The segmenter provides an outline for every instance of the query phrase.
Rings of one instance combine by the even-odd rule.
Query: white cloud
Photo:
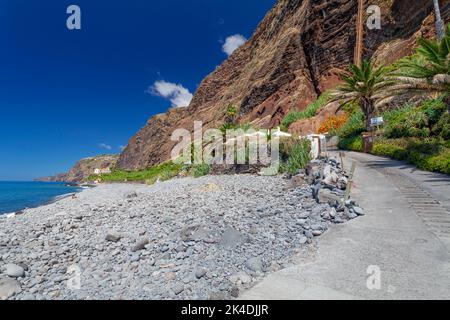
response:
[[[193,95],[186,88],[179,84],[172,83],[164,81],[157,81],[149,88],[148,93],[159,96],[170,100],[172,104],[172,107],[188,107],[193,97]]]
[[[247,40],[245,37],[239,34],[235,34],[237,35],[233,35],[226,38],[225,42],[222,47],[223,51],[224,52],[229,56],[237,49],[244,44]]]
[[[118,147],[120,150],[120,151],[124,151],[126,147],[127,146],[121,145]]]
[[[112,150],[112,147],[109,145],[105,143],[100,143],[98,146],[103,149],[108,150]]]

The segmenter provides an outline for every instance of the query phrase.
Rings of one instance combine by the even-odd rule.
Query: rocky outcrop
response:
[[[94,174],[96,169],[102,170],[106,170],[115,168],[118,159],[118,155],[99,155],[101,156],[92,157],[83,159],[77,162],[74,167],[71,168],[68,173],[59,174],[55,176],[51,177],[47,177],[36,179],[36,181],[51,182],[60,182],[77,183],[82,182],[91,175]]]
[[[118,168],[129,170],[142,169],[169,159],[171,150],[175,144],[170,138],[172,132],[178,128],[193,130],[193,121],[202,121],[205,128],[218,128],[223,124],[228,106],[232,104],[239,110],[239,122],[250,122],[261,128],[275,127],[289,111],[303,109],[324,91],[335,86],[338,82],[338,72],[346,67],[353,59],[355,40],[355,25],[357,9],[357,0],[279,0],[275,6],[262,21],[251,39],[234,53],[219,67],[202,81],[189,107],[171,110],[167,113],[153,117],[130,141],[118,161]],[[366,34],[366,57],[374,56],[385,63],[412,52],[417,37],[424,35],[432,36],[433,27],[432,2],[428,0],[417,0],[412,3],[408,0],[375,0],[371,2],[382,7],[383,29],[371,31]],[[448,3],[443,7],[444,17],[448,22]]]
[[[65,182],[67,177],[67,173],[60,173],[53,176],[42,177],[40,178],[34,179],[34,181],[41,182]]]

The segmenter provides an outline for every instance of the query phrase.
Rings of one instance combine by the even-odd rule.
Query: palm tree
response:
[[[450,113],[450,25],[448,25],[444,39],[440,42],[431,40],[419,39],[419,47],[415,55],[401,59],[395,66],[395,69],[389,74],[388,79],[392,85],[384,91],[375,95],[375,99],[381,99],[382,103],[394,96],[409,94],[432,95],[436,95],[447,94],[447,102]]]
[[[354,102],[359,104],[360,107],[365,116],[366,126],[367,131],[371,131],[371,120],[375,113],[378,101],[376,95],[380,90],[390,85],[390,81],[386,81],[385,76],[387,69],[384,67],[374,67],[371,61],[364,60],[360,67],[353,64],[349,66],[349,71],[341,75],[341,79],[344,83],[331,92],[330,102],[339,101],[341,105],[339,110],[348,103]]]

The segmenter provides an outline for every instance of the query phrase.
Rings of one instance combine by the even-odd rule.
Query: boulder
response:
[[[226,248],[233,248],[237,246],[241,243],[245,241],[245,237],[238,231],[232,228],[227,228],[223,233],[221,239],[219,243],[220,246]]]
[[[202,278],[207,274],[207,270],[203,268],[198,268],[195,272],[195,276],[197,279],[201,279]]]
[[[262,257],[254,257],[249,259],[248,259],[245,264],[248,269],[255,272],[263,272],[263,262],[261,258]]]
[[[25,275],[25,271],[23,267],[13,264],[7,264],[5,267],[5,274],[10,277],[15,278],[23,277]]]
[[[364,210],[362,208],[355,206],[354,208],[353,206],[353,211],[359,216],[365,215],[364,214]]]
[[[117,242],[121,240],[122,236],[122,235],[117,232],[113,230],[112,230],[110,231],[109,231],[105,238],[105,240],[112,242]]]
[[[131,248],[131,251],[134,252],[140,251],[145,249],[146,245],[150,243],[149,239],[145,237],[138,240],[135,245]]]
[[[8,299],[22,291],[20,284],[17,280],[7,277],[0,277],[0,300],[4,300]]]

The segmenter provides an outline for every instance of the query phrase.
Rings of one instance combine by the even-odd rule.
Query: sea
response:
[[[31,182],[8,182],[0,181],[0,215],[17,212],[24,209],[37,207],[46,204],[55,200],[62,196],[81,191],[81,188],[73,186],[69,186],[64,183]]]

